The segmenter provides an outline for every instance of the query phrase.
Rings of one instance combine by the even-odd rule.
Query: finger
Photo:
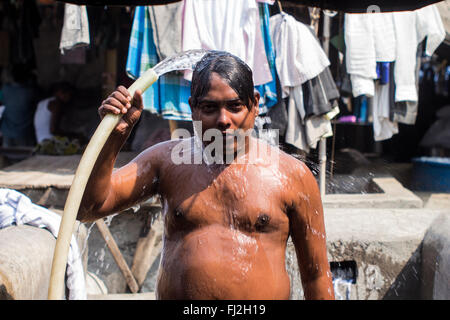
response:
[[[128,109],[131,107],[131,103],[130,103],[129,99],[127,99],[121,92],[117,91],[114,92],[114,93],[110,95],[110,98],[113,98],[121,103],[124,107]]]
[[[127,106],[122,103],[122,102],[115,98],[110,96],[106,101],[105,106],[110,105],[111,107],[116,108],[118,109],[119,113],[127,113],[128,109]],[[128,102],[127,103],[128,105]]]
[[[133,106],[137,108],[138,110],[142,110],[143,108],[143,102],[142,91],[140,90],[136,90],[134,94],[132,102]]]
[[[108,113],[117,114],[115,115],[121,114],[121,112],[120,108],[115,107],[108,104],[109,105],[106,105],[102,106],[99,110],[100,115],[106,115]]]
[[[123,86],[122,85],[118,87],[117,90],[119,92],[129,101],[133,100],[132,99],[130,92]]]

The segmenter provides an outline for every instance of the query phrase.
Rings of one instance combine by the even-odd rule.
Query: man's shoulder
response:
[[[145,158],[149,158],[158,159],[165,162],[171,159],[172,152],[176,146],[178,146],[181,144],[191,144],[190,139],[175,139],[163,141],[153,145],[147,148],[139,155]]]
[[[280,169],[284,174],[288,176],[293,186],[298,185],[296,186],[304,185],[305,183],[309,184],[310,182],[315,181],[314,176],[310,169],[305,162],[301,159],[287,153],[280,149]]]

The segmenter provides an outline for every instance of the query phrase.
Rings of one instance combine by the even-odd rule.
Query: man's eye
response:
[[[213,112],[215,109],[216,108],[212,105],[203,105],[202,107],[202,111],[207,112]]]
[[[236,103],[229,105],[229,109],[233,111],[240,111],[242,109],[243,105],[240,103]]]

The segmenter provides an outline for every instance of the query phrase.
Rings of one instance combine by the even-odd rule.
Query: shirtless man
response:
[[[125,166],[113,171],[115,159],[142,111],[142,92],[136,91],[133,98],[122,85],[100,105],[99,113],[122,113],[123,117],[109,138],[95,165],[84,195],[78,216],[81,221],[92,221],[123,210],[156,194],[160,195],[163,206],[164,229],[163,246],[156,293],[157,299],[290,299],[290,282],[285,266],[285,251],[289,234],[294,243],[306,299],[335,299],[327,255],[323,211],[319,191],[314,177],[305,164],[273,147],[272,151],[279,155],[279,161],[273,162],[269,158],[251,162],[242,160],[251,156],[251,146],[263,143],[246,135],[244,152],[240,152],[235,142],[223,152],[223,156],[231,152],[234,156],[231,163],[217,164],[173,164],[173,149],[188,140],[170,140],[150,147]],[[252,129],[258,112],[259,95],[254,89],[251,69],[237,57],[221,52],[212,52],[207,54],[195,67],[192,80],[190,103],[193,121],[201,121],[203,134],[209,129],[219,130],[225,143],[232,132]],[[203,141],[204,148],[209,143]]]

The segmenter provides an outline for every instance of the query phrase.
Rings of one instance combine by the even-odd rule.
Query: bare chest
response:
[[[188,231],[215,224],[226,226],[249,233],[269,233],[288,229],[288,220],[285,212],[282,196],[282,182],[274,178],[272,174],[263,170],[249,167],[241,167],[234,170],[222,171],[217,174],[209,172],[197,171],[190,172],[186,171],[179,175],[179,182],[176,188],[172,188],[164,195],[164,218],[166,222],[166,230],[168,235],[184,230]]]

